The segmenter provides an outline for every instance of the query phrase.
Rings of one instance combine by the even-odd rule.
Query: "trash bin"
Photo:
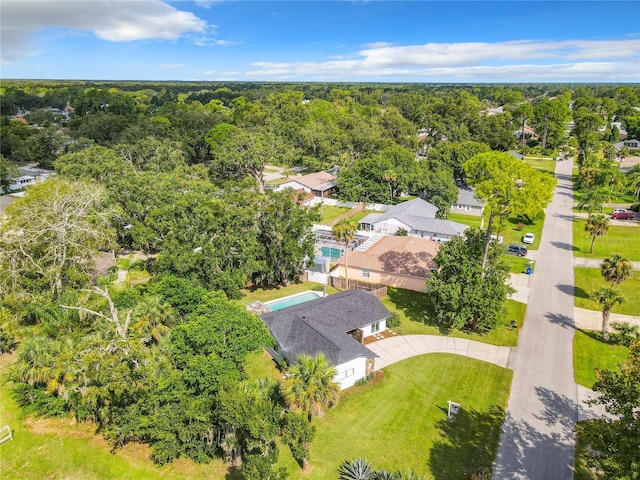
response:
[[[531,275],[532,273],[532,269],[529,265],[528,267],[527,265],[525,273],[528,275]]]

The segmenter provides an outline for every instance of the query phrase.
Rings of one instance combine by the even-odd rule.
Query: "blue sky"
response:
[[[424,82],[640,82],[640,2],[592,1],[502,1],[435,2],[427,1],[211,1],[135,0],[0,0],[0,51],[2,58],[0,78],[142,80]]]

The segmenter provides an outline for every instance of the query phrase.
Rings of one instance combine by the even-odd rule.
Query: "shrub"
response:
[[[6,332],[0,326],[0,353],[9,353],[15,348],[16,344],[14,337]]]
[[[401,322],[400,316],[397,312],[393,312],[391,317],[387,319],[387,320],[386,324],[387,328],[395,328],[399,326],[400,326]]]
[[[355,381],[354,385],[358,387],[360,387],[365,386],[368,382],[368,381],[367,377],[362,377]]]

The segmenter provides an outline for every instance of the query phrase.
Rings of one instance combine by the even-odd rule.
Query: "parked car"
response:
[[[528,233],[524,235],[522,239],[522,242],[526,244],[533,244],[535,239],[535,234],[532,233]]]
[[[511,244],[507,246],[506,253],[510,255],[520,256],[522,257],[526,256],[527,252],[528,252],[527,248],[523,245],[515,244]]]
[[[630,210],[620,209],[614,209],[613,213],[611,214],[611,218],[614,219],[633,219],[634,215],[634,212]]]

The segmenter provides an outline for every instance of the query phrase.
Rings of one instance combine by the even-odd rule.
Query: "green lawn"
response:
[[[575,287],[575,306],[587,309],[601,311],[602,307],[596,302],[589,299],[591,292],[603,286],[609,285],[602,277],[599,269],[594,268],[576,267],[574,270],[575,279],[574,283]],[[625,298],[625,302],[621,305],[616,305],[611,312],[627,315],[631,315],[640,316],[640,271],[632,271],[631,275],[628,279],[618,286]]]
[[[322,292],[324,286],[321,284],[310,282],[297,282],[285,287],[281,286],[266,288],[250,288],[243,290],[243,298],[239,300],[241,304],[246,305],[255,301],[267,302],[276,299],[310,290]],[[338,290],[330,286],[326,286],[327,295],[338,292]]]
[[[6,379],[6,368],[0,376],[0,425],[10,425],[14,439],[1,445],[0,464],[1,477],[6,480],[72,479],[85,480],[160,480],[168,478],[182,480],[232,479],[225,464],[219,460],[206,465],[200,465],[184,459],[161,466],[155,465],[150,459],[150,450],[146,445],[132,443],[111,454],[109,444],[100,436],[95,434],[95,427],[90,424],[75,424],[69,420],[53,419],[24,418],[10,393],[10,384]],[[6,364],[10,357],[3,354],[0,363]]]
[[[362,211],[357,213],[351,217],[349,217],[357,222],[358,222],[368,215],[374,213],[384,213],[380,211],[364,210]]]
[[[517,346],[518,328],[511,328],[511,320],[515,320],[517,326],[522,327],[527,305],[508,299],[505,305],[506,310],[501,326],[483,335],[465,332],[455,329],[448,333],[444,332],[434,320],[424,293],[388,287],[388,296],[381,300],[391,312],[397,312],[401,320],[401,326],[395,329],[399,334],[406,335],[412,334],[447,335],[453,337],[471,339],[495,345],[508,346]]]
[[[304,474],[294,461],[285,447],[281,449],[280,464],[287,467],[290,473],[290,479],[325,480],[337,477],[337,469],[342,461],[359,457],[367,458],[378,468],[410,470],[436,480],[465,479],[484,468],[490,468],[495,455],[512,377],[512,371],[491,364],[464,357],[444,354],[431,354],[411,358],[385,368],[383,380],[356,389],[342,397],[341,403],[322,418],[314,419],[317,432],[310,449],[310,470]],[[461,411],[451,423],[447,419],[447,400],[452,400],[461,404]]]
[[[529,259],[525,257],[521,257],[510,255],[505,254],[504,257],[509,265],[510,269],[510,272],[519,274],[526,273],[526,267],[531,266],[535,272],[535,263],[531,264]]]
[[[480,228],[482,220],[481,216],[468,215],[456,213],[450,213],[447,215],[447,219],[471,227],[475,227]],[[486,217],[485,219],[485,226],[486,224]]]
[[[531,245],[527,245],[528,248],[534,250],[538,248],[544,222],[544,216],[529,225],[522,219],[514,217],[510,217],[506,219],[500,225],[499,219],[495,219],[492,228],[493,233],[503,237],[503,245],[507,245],[513,243],[521,244],[525,233],[535,233],[535,242]],[[462,214],[450,213],[447,217],[447,219],[472,227],[481,227],[482,217]],[[488,213],[484,217],[484,226],[486,229],[488,222]],[[521,230],[520,224],[524,224]]]
[[[611,344],[603,341],[600,332],[577,330],[574,337],[573,348],[574,378],[577,383],[591,389],[596,380],[595,369],[617,369],[618,365],[627,360],[629,353],[629,349],[624,346]]]
[[[539,157],[536,156],[532,157],[524,157],[524,161],[531,166],[539,170],[553,174],[555,173],[556,161],[547,157]]]
[[[576,218],[573,223],[573,245],[574,256],[592,258],[604,258],[614,254],[622,254],[632,261],[640,261],[640,227],[631,225],[627,226],[610,226],[606,235],[601,237],[597,237],[595,241],[593,254],[589,252],[592,239],[584,229],[587,220],[583,218]]]
[[[321,206],[322,223],[327,224],[329,223],[350,210],[349,208],[343,207],[334,206],[326,205]]]

